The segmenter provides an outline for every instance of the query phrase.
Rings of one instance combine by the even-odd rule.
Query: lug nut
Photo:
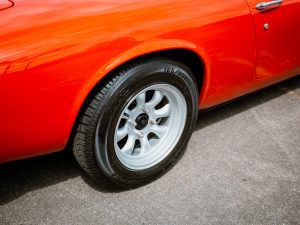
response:
[[[144,136],[145,135],[141,132],[138,132],[137,134],[139,138],[143,138]]]
[[[154,120],[152,120],[149,122],[153,125],[157,125],[157,122]]]
[[[130,121],[132,120],[128,120],[129,125],[134,126],[134,127],[137,126],[137,123],[135,122]]]
[[[149,109],[145,108],[144,107],[143,111],[148,114],[150,111]]]

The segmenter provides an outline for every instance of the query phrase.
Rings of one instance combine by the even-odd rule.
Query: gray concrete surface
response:
[[[104,178],[101,185],[95,186],[82,177],[81,172],[69,153],[61,153],[33,159],[0,165],[0,224],[147,224],[282,224],[300,224],[300,76],[212,111],[200,114],[196,129],[190,141],[184,156],[178,164],[168,173],[155,182],[135,190],[123,191],[111,187]]]

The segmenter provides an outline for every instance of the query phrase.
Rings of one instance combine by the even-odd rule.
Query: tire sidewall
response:
[[[136,183],[145,182],[145,179],[150,179],[165,171],[177,158],[184,149],[189,139],[196,120],[197,114],[198,92],[190,71],[182,65],[175,64],[170,61],[150,61],[136,66],[122,74],[115,86],[107,96],[107,100],[100,112],[99,119],[97,136],[95,141],[96,157],[97,162],[102,171],[111,177],[111,179],[119,182]],[[155,84],[168,84],[177,88],[183,95],[187,103],[187,113],[186,122],[181,136],[177,144],[167,157],[156,165],[150,168],[142,170],[133,170],[126,167],[120,162],[115,152],[114,145],[114,139],[115,129],[122,111],[131,99],[138,93],[144,89]]]

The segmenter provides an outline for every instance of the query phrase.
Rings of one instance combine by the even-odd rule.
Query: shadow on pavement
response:
[[[99,178],[99,182],[96,184],[94,183],[82,173],[80,169],[72,155],[70,149],[62,152],[49,155],[0,165],[0,205],[10,202],[31,191],[49,186],[78,177],[82,177],[92,189],[102,192],[120,192],[121,190],[116,188],[104,177]],[[224,106],[200,114],[196,126],[196,130],[201,129],[229,117],[233,116],[258,105],[271,100],[298,88],[300,88],[300,76],[270,87],[251,95],[244,97],[237,101],[232,102]]]
[[[70,149],[64,151],[40,157],[8,163],[0,165],[0,206],[18,198],[28,192],[49,186],[78,177],[81,177],[89,186],[98,191],[105,192],[118,192],[122,191],[115,187],[104,177],[99,177],[99,182],[95,183],[88,178],[82,171],[73,156]]]

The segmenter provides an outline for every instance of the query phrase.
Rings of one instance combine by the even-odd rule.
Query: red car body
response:
[[[300,73],[300,0],[285,0],[270,10],[264,11],[255,9],[260,0],[203,0],[199,1],[191,0],[182,1],[166,0],[155,1],[151,0],[96,0],[82,1],[74,0],[58,1],[16,0],[12,1],[0,0],[0,108],[0,161],[2,162],[59,151],[66,147],[76,120],[81,108],[90,92],[106,75],[126,62],[143,55],[175,49],[195,55],[202,61],[197,75],[203,80],[199,95],[199,109],[205,109],[296,75]]]

